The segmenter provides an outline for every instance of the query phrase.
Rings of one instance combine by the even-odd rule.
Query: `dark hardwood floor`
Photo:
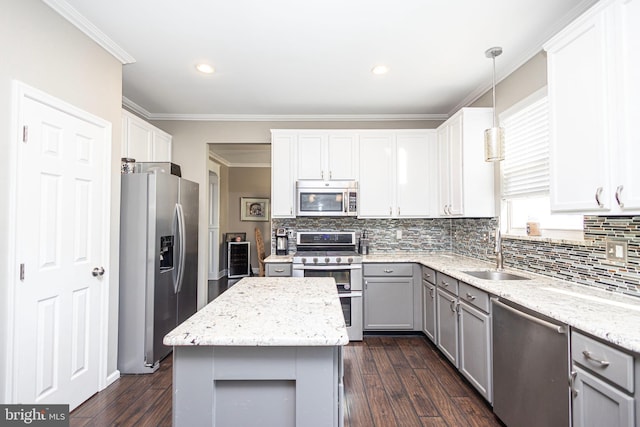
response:
[[[440,354],[436,348],[423,336],[366,336],[364,341],[351,343],[344,348],[345,386],[345,427],[374,427],[474,426],[485,427],[502,425],[485,402],[475,391]],[[97,394],[71,413],[70,426],[171,426],[172,360],[170,356],[162,362],[159,370],[152,375],[125,375],[103,391]]]

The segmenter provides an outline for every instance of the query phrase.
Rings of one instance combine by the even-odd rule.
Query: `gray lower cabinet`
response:
[[[458,281],[444,274],[437,272],[436,307],[437,318],[436,327],[436,333],[437,345],[444,355],[457,367],[459,366],[458,359],[458,294]]]
[[[413,264],[363,264],[364,296],[364,330],[414,330],[414,289]]]
[[[266,263],[266,270],[265,275],[268,277],[288,277],[292,276],[292,263]]]
[[[471,287],[461,282],[460,287],[460,303],[458,307],[459,315],[459,370],[480,393],[487,401],[492,402],[492,375],[491,344],[491,319],[489,314],[483,311],[472,303],[484,296],[488,302],[488,295],[482,291]]]
[[[619,427],[629,427],[636,426],[637,410],[638,403],[634,400],[634,391],[637,387],[638,362],[632,355],[627,353],[573,330],[571,351],[572,357],[572,371],[573,385],[572,389],[573,407],[573,427],[594,427],[598,426]]]
[[[423,331],[425,334],[432,342],[437,343],[436,334],[436,298],[435,271],[427,267],[422,267],[422,295]]]

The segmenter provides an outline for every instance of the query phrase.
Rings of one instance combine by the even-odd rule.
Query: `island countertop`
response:
[[[244,278],[172,331],[164,337],[163,344],[171,346],[339,346],[348,344],[348,336],[334,278],[248,277]]]

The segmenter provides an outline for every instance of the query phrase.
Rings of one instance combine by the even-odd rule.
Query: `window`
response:
[[[502,207],[503,226],[505,233],[513,235],[527,235],[527,223],[538,223],[543,237],[574,239],[582,239],[583,220],[582,215],[555,214],[551,212],[549,194],[549,148],[548,105],[545,87],[504,112],[500,116],[501,125],[505,130],[505,158],[500,167],[501,173]]]

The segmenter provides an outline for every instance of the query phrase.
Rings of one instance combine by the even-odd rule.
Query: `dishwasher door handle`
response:
[[[553,330],[559,334],[566,334],[567,330],[565,326],[557,325],[536,317],[523,312],[503,303],[497,299],[493,299],[494,303],[511,312],[517,315],[527,319],[535,323]]]

